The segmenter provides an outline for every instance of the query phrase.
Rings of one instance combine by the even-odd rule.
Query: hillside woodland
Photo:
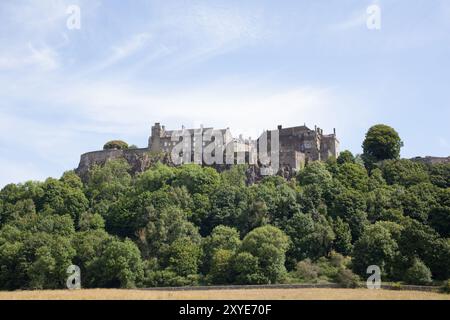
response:
[[[246,165],[239,165],[221,173],[212,168],[191,164],[178,167],[171,167],[158,163],[143,173],[132,175],[126,161],[117,160],[92,168],[84,182],[72,171],[65,172],[60,179],[6,185],[0,192],[0,290],[57,289],[66,287],[68,265],[78,265],[81,269],[82,287],[87,288],[119,288],[240,284],[307,283],[335,282],[354,287],[358,281],[368,279],[367,268],[372,265],[380,266],[382,280],[424,285],[443,282],[450,278],[450,164],[425,164],[400,158],[401,140],[393,128],[377,124],[369,130],[363,143],[364,153],[358,157],[345,150],[337,159],[310,163],[290,181],[278,176],[267,177],[257,184],[246,185]]]

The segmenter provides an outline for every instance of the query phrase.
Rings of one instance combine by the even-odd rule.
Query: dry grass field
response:
[[[410,291],[373,290],[363,289],[266,289],[232,290],[196,291],[153,291],[131,290],[102,290],[86,290],[70,291],[66,290],[56,291],[30,291],[0,292],[0,300],[210,300],[214,299],[221,300],[450,300],[450,295],[446,294],[428,292]]]

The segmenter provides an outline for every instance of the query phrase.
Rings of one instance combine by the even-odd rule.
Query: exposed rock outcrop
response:
[[[81,157],[79,165],[75,172],[80,176],[83,181],[87,181],[89,170],[96,165],[102,166],[107,162],[112,160],[123,159],[127,161],[131,168],[131,174],[136,174],[146,171],[158,162],[171,166],[175,166],[171,160],[169,153],[158,153],[152,152],[147,148],[142,149],[110,150],[95,151],[83,154]],[[258,165],[249,165],[246,171],[246,182],[249,186],[258,182],[265,177],[261,173],[261,167]],[[282,167],[277,174],[289,179],[295,176],[295,171],[289,167]],[[212,165],[219,172],[231,169],[232,165],[221,164],[223,165]]]
[[[167,155],[150,153],[147,147],[143,149],[110,150],[105,150],[90,152],[82,155],[80,161],[78,168],[74,171],[84,180],[87,179],[89,170],[95,165],[103,165],[108,161],[120,159],[126,160],[130,164],[132,174],[143,172],[159,161],[160,162],[170,165],[171,162]]]
[[[416,157],[411,159],[412,161],[421,162],[427,164],[443,164],[450,163],[450,157],[436,157],[429,156],[425,157]]]

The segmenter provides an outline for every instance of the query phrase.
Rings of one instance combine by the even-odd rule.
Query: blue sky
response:
[[[359,0],[299,1],[229,0],[225,1],[67,0],[2,0],[0,4],[0,185],[32,179],[42,180],[49,176],[59,177],[64,171],[77,167],[80,153],[100,149],[107,140],[120,139],[141,146],[146,146],[152,123],[161,122],[172,129],[203,124],[215,127],[230,127],[233,133],[255,137],[264,129],[305,124],[312,127],[316,124],[327,132],[337,129],[342,148],[359,154],[365,133],[372,124],[385,123],[397,129],[405,144],[401,156],[450,156],[450,0],[416,0],[363,1]],[[381,7],[381,30],[368,30],[366,8],[373,4]],[[81,30],[69,30],[65,24],[69,16],[66,11],[71,4],[81,8]]]

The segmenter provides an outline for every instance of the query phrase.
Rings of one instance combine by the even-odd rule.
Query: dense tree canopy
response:
[[[67,172],[59,179],[6,185],[0,192],[0,289],[64,288],[67,279],[66,268],[74,263],[82,269],[82,286],[88,288],[105,287],[180,286],[206,284],[261,284],[285,282],[338,282],[345,286],[353,286],[359,278],[353,272],[365,279],[368,265],[379,265],[384,280],[420,284],[427,284],[450,278],[450,164],[424,164],[399,158],[401,142],[395,130],[386,126],[375,126],[370,129],[364,142],[364,161],[370,160],[370,166],[365,167],[357,156],[345,151],[336,160],[310,162],[290,180],[278,176],[268,177],[253,185],[247,185],[246,166],[236,166],[219,173],[213,168],[190,165],[173,167],[157,163],[145,172],[133,175],[127,162],[123,160],[108,161],[104,166],[93,166],[84,182],[73,172]]]

